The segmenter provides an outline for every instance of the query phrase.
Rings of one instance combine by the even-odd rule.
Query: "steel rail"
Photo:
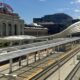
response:
[[[67,55],[65,59],[65,57],[58,61],[61,63],[59,63],[59,67],[58,68],[58,63],[53,64],[49,66],[40,73],[35,76],[29,80],[46,80],[49,76],[55,72],[57,71],[55,70],[57,70],[61,67],[74,56],[80,51],[80,49],[78,50],[77,48],[77,51],[73,53],[72,51],[72,54]],[[55,69],[52,68],[56,67],[55,68]],[[51,72],[50,73],[50,71],[51,71]],[[46,74],[47,74],[47,75],[46,76]]]

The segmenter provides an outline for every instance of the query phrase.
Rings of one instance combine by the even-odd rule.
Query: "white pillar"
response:
[[[21,65],[21,57],[19,57],[19,68]]]
[[[8,36],[9,35],[8,24],[7,22],[6,24],[6,35]]]
[[[13,22],[11,28],[12,26],[12,35],[14,35],[14,25]]]
[[[3,36],[3,27],[1,22],[1,34],[0,32],[1,36]]]
[[[26,55],[26,65],[28,65],[29,64],[28,55]]]
[[[36,54],[37,56],[37,52],[35,52],[34,55],[34,60],[36,63],[37,58],[36,60],[37,57]]]
[[[10,59],[9,62],[10,65],[9,70],[9,74],[12,73],[12,59]]]
[[[16,28],[17,26],[17,35],[20,35],[20,24],[18,22]]]
[[[0,37],[2,35],[1,33],[2,31],[2,27],[0,22]]]

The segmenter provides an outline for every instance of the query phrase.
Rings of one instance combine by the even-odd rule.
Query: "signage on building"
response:
[[[0,2],[0,7],[6,7],[9,11],[13,12],[13,10],[11,6],[5,3]]]

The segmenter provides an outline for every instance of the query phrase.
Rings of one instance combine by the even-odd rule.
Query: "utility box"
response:
[[[77,60],[80,60],[80,55],[77,55]]]

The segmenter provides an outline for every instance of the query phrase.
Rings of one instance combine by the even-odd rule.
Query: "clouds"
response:
[[[80,3],[80,0],[75,0],[76,3]]]
[[[80,13],[80,9],[75,9],[74,12],[79,13]]]
[[[77,14],[75,15],[80,14],[80,0],[71,0],[67,3],[71,3],[67,5],[69,6],[67,6],[62,8],[57,9],[58,12],[69,12],[73,14]]]
[[[62,12],[70,10],[70,8],[66,7],[67,8],[63,8],[55,9],[59,12]]]
[[[80,0],[73,0],[69,3],[73,6],[75,6],[73,9],[74,12],[76,13],[80,13]]]
[[[73,13],[75,18],[80,18],[80,0],[72,0],[70,3],[73,9],[72,8],[72,12],[75,12]]]
[[[80,0],[73,0],[69,3],[72,4],[80,4]]]

